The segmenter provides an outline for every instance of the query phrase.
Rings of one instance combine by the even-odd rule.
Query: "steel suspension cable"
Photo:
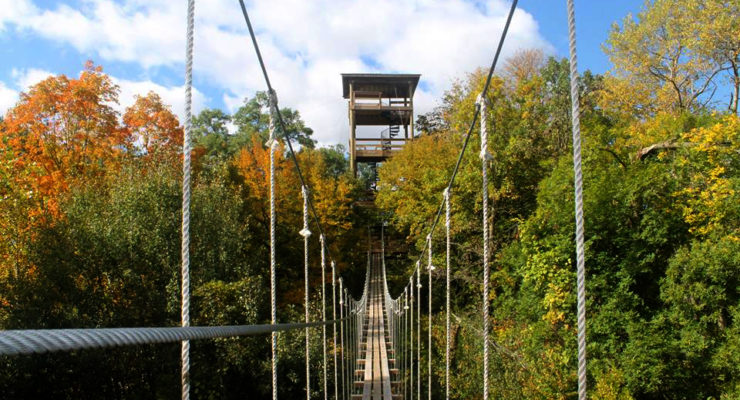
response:
[[[239,0],[240,5],[250,36],[254,49],[258,59],[268,91],[274,95],[274,107],[279,110],[277,99],[275,92],[271,84],[269,77],[250,19],[245,5],[244,0]],[[308,187],[302,170],[298,162],[292,143],[287,135],[288,131],[282,115],[279,111],[276,115],[277,121],[284,136],[284,140],[287,145],[290,158],[295,168],[301,185]],[[309,210],[320,235],[325,235],[324,231],[312,200],[309,197]],[[330,260],[334,261],[328,246],[326,250]]]
[[[578,394],[579,400],[585,400],[587,396],[587,376],[586,365],[587,361],[586,348],[586,312],[584,232],[583,203],[581,157],[580,116],[576,44],[575,13],[573,0],[567,0],[569,40],[571,107],[573,144],[573,156],[575,188],[576,253],[577,257],[577,312],[578,368]]]
[[[491,80],[500,56],[503,45],[505,41],[518,0],[513,0],[508,13],[496,50],[492,63],[488,71],[487,78],[480,96],[485,98],[489,89]],[[472,120],[467,130],[460,152],[445,189],[450,192],[452,189],[464,155],[467,149],[472,133],[481,114],[480,106],[478,104],[474,111]],[[417,276],[417,296],[419,299],[417,303],[417,358],[420,364],[420,347],[421,341],[420,322],[420,276]],[[430,245],[431,236],[435,229],[440,218],[445,205],[445,200],[443,198],[428,229],[427,240],[425,247]],[[487,387],[488,381],[487,360],[484,364],[484,400],[488,400],[488,391]],[[417,398],[420,398],[420,385],[419,364],[417,364]],[[419,265],[423,254],[422,252],[417,260],[417,270],[420,273]],[[487,281],[485,286],[486,296],[486,301],[484,301],[484,308],[487,300]],[[486,349],[487,345],[484,345],[484,354]]]
[[[190,239],[189,234],[191,189],[190,184],[191,162],[190,154],[191,150],[192,110],[192,75],[194,31],[194,0],[188,0],[187,18],[186,47],[185,98],[185,128],[183,132],[183,173],[181,251],[181,327],[190,327],[190,266],[189,253]],[[181,344],[181,400],[188,400],[190,396],[190,341],[184,340]]]
[[[64,329],[17,330],[0,331],[0,356],[6,356],[92,349],[148,344],[177,342],[201,339],[220,338],[260,334],[313,327],[329,324],[336,325],[337,320],[308,323],[286,323],[280,324],[182,327],[144,327],[120,328]]]
[[[485,96],[489,89],[491,78],[499,59],[503,44],[507,35],[508,31],[518,0],[513,0],[503,29],[491,67],[489,68],[487,80],[481,93]],[[480,109],[476,106],[471,123],[468,128],[462,147],[450,177],[446,189],[452,189],[464,155],[467,149],[468,143],[480,115]],[[428,231],[430,233],[434,232],[444,208],[444,200],[443,198],[438,207]],[[423,258],[423,254],[419,254],[419,259]]]
[[[308,225],[309,221],[308,214],[308,201],[309,195],[307,186],[302,186],[303,208],[303,228],[300,232],[300,234],[304,239],[304,300],[305,322],[307,325],[310,319],[309,314],[309,238],[311,235]],[[306,326],[305,333],[305,358],[306,380],[306,399],[310,400],[310,329]]]

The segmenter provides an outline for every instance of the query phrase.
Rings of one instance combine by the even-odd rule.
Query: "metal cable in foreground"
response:
[[[63,351],[71,351],[87,349],[174,342],[191,340],[232,337],[263,334],[273,332],[301,329],[337,323],[340,320],[333,320],[308,323],[287,323],[279,324],[186,327],[152,327],[77,329],[11,330],[0,332],[0,354],[5,356],[35,354]]]

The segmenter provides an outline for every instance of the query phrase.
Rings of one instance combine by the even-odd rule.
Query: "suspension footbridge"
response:
[[[191,102],[195,0],[188,0],[186,60],[186,110],[183,157],[181,303],[181,327],[145,327],[90,329],[24,330],[0,332],[0,355],[21,356],[30,354],[181,341],[181,399],[190,399],[190,341],[249,335],[270,335],[272,399],[277,399],[281,377],[278,373],[278,333],[290,330],[305,330],[306,399],[312,398],[311,382],[321,381],[321,395],[324,399],[367,400],[432,399],[432,362],[443,362],[445,366],[444,396],[449,399],[450,359],[450,256],[451,194],[455,189],[455,178],[471,137],[479,126],[481,139],[480,158],[483,181],[480,194],[483,206],[481,215],[483,254],[482,311],[483,374],[480,378],[481,398],[489,399],[489,271],[489,201],[487,170],[493,161],[487,150],[486,109],[489,98],[488,89],[518,1],[513,1],[492,62],[485,85],[479,97],[456,164],[442,193],[438,210],[426,228],[426,243],[404,287],[394,293],[389,290],[385,261],[385,239],[382,226],[367,254],[366,271],[362,293],[354,297],[347,288],[326,243],[327,236],[316,214],[311,198],[311,190],[298,163],[278,106],[277,93],[273,87],[243,0],[239,2],[268,91],[270,115],[270,138],[266,144],[270,154],[269,186],[270,220],[270,323],[264,325],[190,326],[190,273],[189,254],[190,192],[190,148],[192,125]],[[299,192],[303,199],[303,225],[296,233],[303,238],[305,253],[305,320],[300,322],[280,323],[276,314],[277,270],[275,258],[279,250],[275,238],[277,215],[276,196],[295,196]],[[570,53],[576,229],[578,308],[578,392],[580,400],[586,399],[585,267],[584,261],[579,119],[573,0],[567,0],[570,40]],[[443,217],[446,241],[445,290],[445,322],[446,340],[443,358],[432,357],[432,317],[426,318],[426,337],[422,337],[422,313],[431,313],[434,233]],[[309,314],[309,243],[315,231],[320,244],[322,277],[331,276],[329,288],[325,279],[321,283],[321,321],[311,321]],[[277,193],[275,179],[275,154],[281,140],[286,145],[301,184],[294,192]],[[312,371],[309,348],[312,335],[322,335],[322,371]],[[425,346],[427,364],[422,377],[422,340]],[[413,138],[413,120],[404,122]],[[389,146],[391,138],[385,138],[382,151]],[[422,305],[422,289],[428,302]],[[404,99],[401,107],[409,106]]]

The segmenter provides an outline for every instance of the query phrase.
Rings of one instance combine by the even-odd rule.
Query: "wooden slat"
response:
[[[382,287],[383,283],[380,268],[380,254],[373,254],[371,269],[370,286],[367,323],[364,330],[364,341],[365,357],[359,364],[364,366],[363,381],[357,381],[354,387],[362,387],[363,392],[361,396],[357,395],[351,397],[354,399],[371,400],[399,400],[399,394],[393,394],[394,385],[391,381],[391,369],[389,365],[389,349],[386,344],[385,318]]]

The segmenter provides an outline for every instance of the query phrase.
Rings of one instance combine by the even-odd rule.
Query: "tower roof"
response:
[[[413,97],[416,88],[421,74],[384,74],[362,73],[352,74],[342,73],[343,93],[344,99],[349,98],[349,87],[351,82],[355,91],[366,91],[381,92],[383,98],[394,98]]]

